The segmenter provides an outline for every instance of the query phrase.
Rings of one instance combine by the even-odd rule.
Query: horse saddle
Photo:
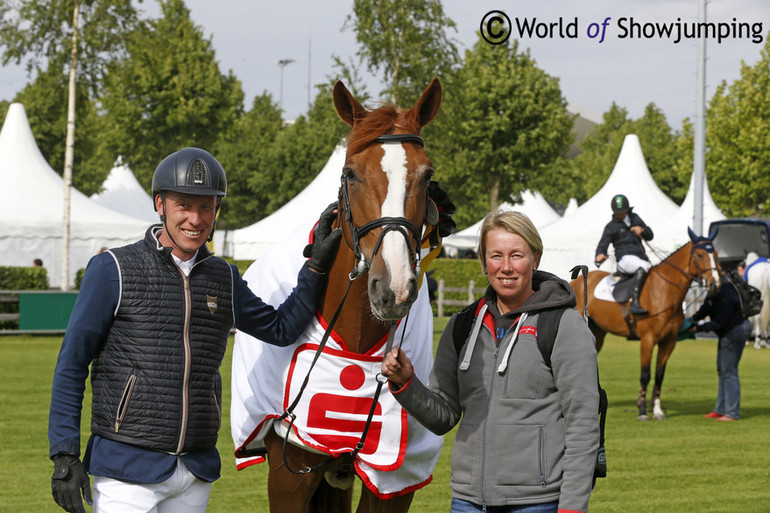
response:
[[[593,295],[598,299],[620,303],[624,303],[631,300],[633,293],[634,275],[616,272],[605,277],[598,284]]]
[[[635,319],[629,315],[626,303],[631,300],[633,293],[634,275],[620,273],[616,272],[607,276],[600,281],[597,285],[594,292],[594,297],[601,300],[617,302],[623,304],[622,308],[624,319],[629,330],[628,340],[639,340],[640,338],[635,328]]]

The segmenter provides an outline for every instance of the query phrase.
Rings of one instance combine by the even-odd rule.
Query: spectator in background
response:
[[[692,326],[690,331],[701,332],[713,331],[719,337],[717,353],[718,389],[716,404],[711,412],[702,417],[713,418],[719,421],[734,421],[740,419],[740,385],[738,367],[746,343],[751,332],[751,324],[742,314],[739,296],[731,280],[741,279],[739,275],[729,272],[724,274],[717,294],[712,297],[708,297],[693,317],[684,322],[697,322],[709,317],[708,321]]]
[[[43,267],[43,262],[41,259],[37,258],[35,260],[34,258],[33,265],[35,267]]]

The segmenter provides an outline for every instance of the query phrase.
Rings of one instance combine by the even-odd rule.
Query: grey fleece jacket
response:
[[[524,318],[518,326],[509,330],[498,345],[495,340],[493,315],[487,311],[475,343],[465,342],[458,356],[452,337],[456,316],[451,318],[441,337],[427,388],[416,376],[399,390],[392,390],[399,403],[433,433],[445,434],[459,422],[451,456],[451,484],[453,497],[480,505],[495,506],[533,504],[559,501],[559,512],[587,512],[599,439],[598,396],[598,370],[594,338],[580,314],[571,307],[561,317],[552,355],[552,369],[548,368],[537,346],[536,331],[539,311],[554,307],[575,305],[574,292],[566,281],[539,270],[533,277],[534,294],[516,311],[505,315]],[[470,346],[472,350],[469,368],[460,371],[459,366]],[[490,286],[485,297],[487,303],[494,303],[496,296]]]

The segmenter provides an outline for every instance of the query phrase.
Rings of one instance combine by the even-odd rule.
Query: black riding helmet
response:
[[[622,194],[618,194],[613,197],[611,201],[611,206],[613,213],[618,213],[622,212],[624,213],[628,211],[630,207],[628,198]]]
[[[220,163],[208,152],[198,148],[188,147],[175,152],[163,159],[154,172],[152,183],[152,189],[153,205],[156,211],[155,197],[160,193],[168,191],[197,195],[214,195],[220,197],[225,197],[227,184],[224,170]]]

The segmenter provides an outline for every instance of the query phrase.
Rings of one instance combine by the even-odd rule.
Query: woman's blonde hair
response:
[[[477,254],[481,264],[482,271],[486,274],[487,271],[485,259],[486,251],[486,237],[489,232],[496,228],[501,228],[507,231],[521,236],[527,243],[533,252],[535,259],[535,268],[539,265],[543,250],[543,246],[541,238],[536,228],[529,218],[523,213],[515,211],[499,211],[489,213],[485,218],[481,227],[478,250]]]

